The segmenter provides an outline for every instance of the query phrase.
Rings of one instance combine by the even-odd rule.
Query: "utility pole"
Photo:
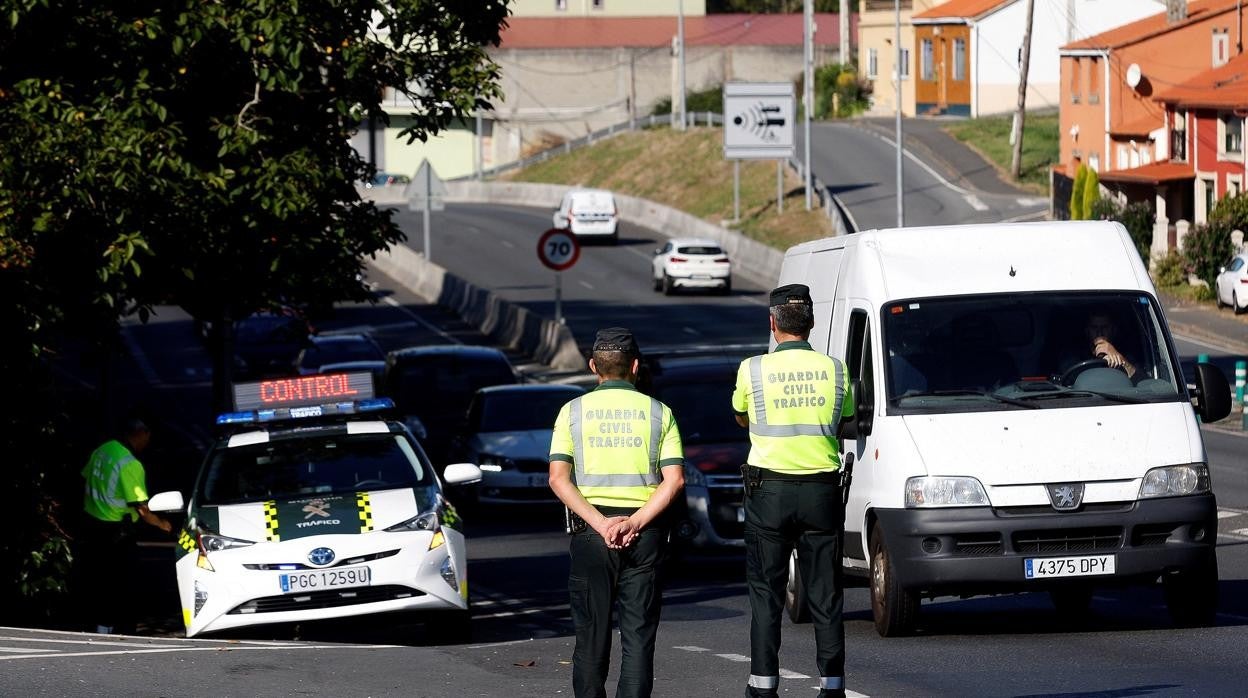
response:
[[[683,0],[678,0],[678,36],[679,64],[678,68],[679,78],[679,110],[680,122],[677,130],[686,130],[687,119],[686,108],[686,68]]]
[[[850,21],[849,0],[840,0],[839,5],[839,33],[838,37],[839,45],[839,61],[842,67],[850,65],[851,61],[850,52]]]
[[[810,128],[812,111],[814,106],[813,95],[813,46],[814,42],[813,29],[813,0],[804,0],[804,70],[803,74],[804,92],[803,100],[804,106],[804,157],[803,164],[805,184],[805,205],[807,212],[813,209],[812,193],[811,140]]]
[[[1028,0],[1019,76],[1019,87],[1015,125],[1011,172],[1013,179],[1017,181],[1020,177],[1025,115],[1026,94],[1027,90],[1030,52],[1034,5],[1034,0]]]

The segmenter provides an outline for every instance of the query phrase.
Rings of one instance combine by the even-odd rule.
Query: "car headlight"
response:
[[[483,472],[498,472],[508,469],[515,469],[515,463],[513,459],[499,455],[491,454],[480,454],[477,459],[478,461],[477,465]]]
[[[694,465],[687,461],[684,464],[684,478],[686,487],[704,487],[708,484],[705,475]]]
[[[208,553],[254,545],[255,542],[211,533],[201,532],[198,538],[201,552]]]
[[[385,530],[391,532],[401,532],[438,531],[440,528],[440,516],[437,510],[425,512],[405,521],[386,528]]]
[[[1210,492],[1210,479],[1207,465],[1200,463],[1195,464],[1166,466],[1150,469],[1143,478],[1139,493],[1139,499],[1158,497],[1183,496]]]
[[[977,506],[985,506],[990,503],[980,481],[972,477],[957,477],[931,476],[929,477],[914,477],[907,479],[905,487],[905,507],[912,508]]]

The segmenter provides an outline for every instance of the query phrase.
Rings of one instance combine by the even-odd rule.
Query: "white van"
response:
[[[848,572],[868,576],[876,630],[883,636],[908,634],[918,626],[921,598],[1047,590],[1059,612],[1073,619],[1087,612],[1094,586],[1162,583],[1173,620],[1181,625],[1213,623],[1217,600],[1216,507],[1197,415],[1212,423],[1230,411],[1229,386],[1221,371],[1208,363],[1195,366],[1194,386],[1188,386],[1153,286],[1127,232],[1116,222],[1061,222],[877,230],[805,243],[787,250],[778,282],[808,284],[816,309],[812,347],[844,360],[855,382],[858,415],[841,440],[853,469],[846,513],[844,555]],[[1090,331],[1106,335],[1127,361],[1131,374],[1093,355]],[[789,613],[797,621],[807,612],[799,578],[790,575]]]
[[[618,242],[618,232],[619,214],[613,194],[609,191],[593,189],[574,189],[565,194],[559,206],[553,213],[552,220],[554,228],[569,230],[582,242],[596,239],[614,244]]]

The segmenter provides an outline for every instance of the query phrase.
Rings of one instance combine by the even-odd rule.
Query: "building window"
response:
[[[1179,162],[1186,162],[1186,114],[1176,112],[1174,116],[1174,120],[1172,128],[1170,132],[1170,148],[1171,160]]]
[[[555,6],[555,11],[566,11],[568,6],[567,4],[567,0],[555,0],[554,4]]]
[[[1229,59],[1229,33],[1225,30],[1219,33],[1218,29],[1214,27],[1212,38],[1212,67],[1218,67],[1225,64]]]
[[[1087,95],[1087,104],[1099,104],[1099,86],[1100,60],[1094,57],[1089,59],[1088,64]]]
[[[933,43],[931,39],[923,39],[921,43],[921,79],[927,81],[935,80]]]
[[[878,77],[878,49],[874,48],[868,48],[868,67],[867,78],[873,80]]]
[[[605,4],[605,0],[592,0],[591,5],[593,9],[598,10],[604,9]]]
[[[1242,176],[1238,175],[1228,175],[1227,180],[1227,188],[1225,196],[1230,197],[1238,196],[1242,191]]]
[[[899,75],[901,80],[908,80],[910,77],[910,57],[911,51],[907,48],[902,48],[900,51],[900,56]]]
[[[1078,57],[1073,57],[1070,62],[1071,68],[1070,87],[1071,103],[1076,104],[1081,101],[1081,76],[1083,68],[1083,64],[1082,59]]]
[[[953,77],[954,81],[961,81],[966,79],[966,43],[965,39],[959,38],[954,39],[954,54]]]
[[[1094,171],[1099,172],[1099,154],[1095,153],[1089,155],[1088,160],[1088,166]]]
[[[1117,149],[1117,169],[1127,169],[1129,166],[1129,149],[1127,145],[1123,144],[1118,144]]]
[[[1221,147],[1219,154],[1243,157],[1243,140],[1244,118],[1230,114],[1222,114],[1220,118],[1219,129],[1221,133],[1220,143]]]
[[[1199,180],[1202,191],[1201,196],[1199,200],[1203,203],[1203,209],[1200,213],[1199,222],[1203,222],[1207,220],[1209,215],[1213,210],[1217,202],[1216,180],[1211,178],[1202,178]]]

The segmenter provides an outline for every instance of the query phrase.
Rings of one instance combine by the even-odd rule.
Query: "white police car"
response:
[[[218,424],[237,430],[214,445],[201,469],[188,504],[179,492],[157,493],[148,504],[153,511],[187,510],[187,523],[180,537],[176,567],[182,612],[188,636],[246,626],[306,621],[396,611],[430,611],[444,623],[441,636],[465,636],[469,626],[465,542],[460,519],[446,498],[435,470],[410,432],[399,422],[381,419],[379,413],[393,406],[389,400],[373,398],[372,375],[364,372],[279,379],[235,385],[235,413],[218,416]],[[443,476],[448,484],[472,483],[482,476],[477,466],[464,463],[449,465]]]

